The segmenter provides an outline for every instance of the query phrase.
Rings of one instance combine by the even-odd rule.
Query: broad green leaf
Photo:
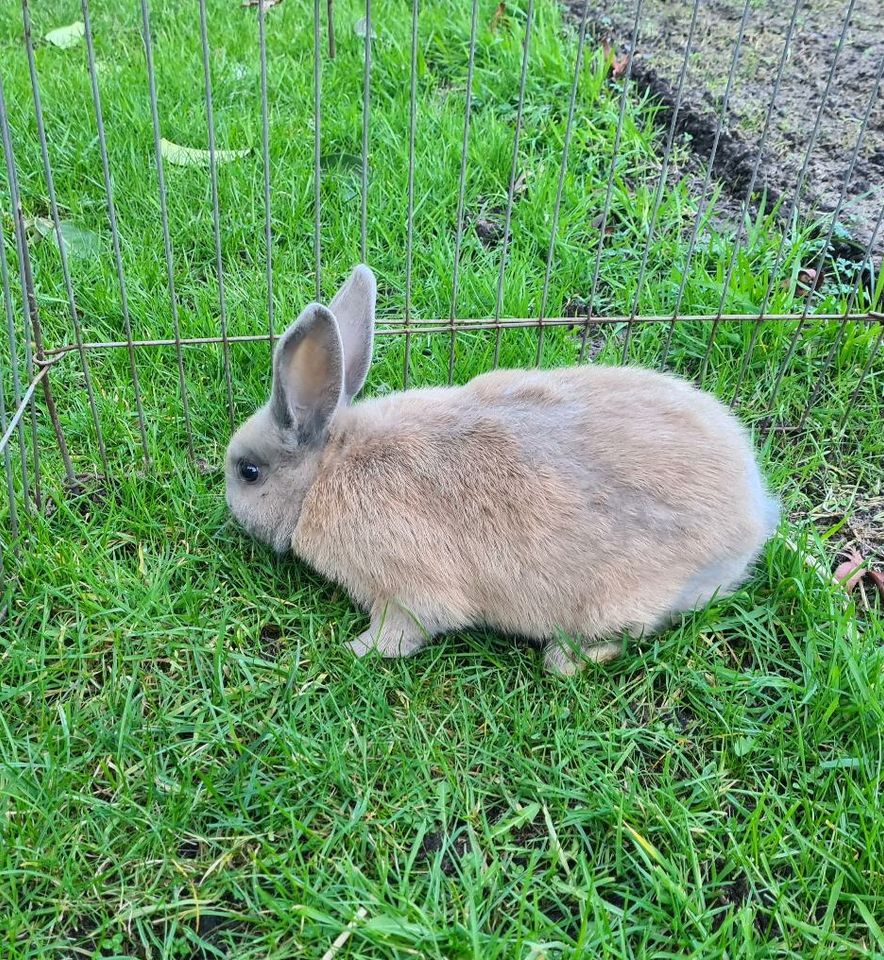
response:
[[[208,167],[211,161],[210,154],[208,150],[187,147],[176,144],[164,138],[161,141],[161,153],[163,158],[172,164],[182,166],[199,166]],[[214,153],[216,163],[224,163],[247,156],[251,151],[248,149],[234,150],[216,149]]]
[[[48,42],[60,48],[68,48],[76,45],[85,37],[85,24],[81,21],[76,21],[68,25],[57,28],[50,31],[46,34],[44,39]]]
[[[367,25],[365,17],[360,17],[354,24],[353,29],[356,36],[364,39],[366,35]],[[371,39],[377,39],[377,35],[372,27],[371,34]]]
[[[100,236],[92,231],[78,226],[68,221],[61,221],[60,226],[61,235],[67,252],[73,257],[93,257],[100,254],[102,245]],[[32,233],[37,241],[48,239],[57,246],[57,238],[54,225],[51,219],[43,217],[36,217],[26,222],[26,226]]]

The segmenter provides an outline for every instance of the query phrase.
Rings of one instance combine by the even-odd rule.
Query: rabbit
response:
[[[639,637],[740,586],[779,520],[779,505],[766,489],[745,428],[720,401],[676,376],[634,367],[585,366],[547,370],[497,369],[460,386],[411,389],[352,404],[366,378],[372,353],[377,282],[368,266],[358,265],[328,307],[310,303],[274,347],[271,398],[231,437],[225,464],[227,502],[235,518],[254,537],[281,552],[289,550],[345,589],[371,615],[368,629],[348,644],[358,656],[374,650],[387,657],[412,655],[437,635],[481,625],[543,645],[545,669],[571,675],[588,661],[605,662],[622,654],[624,636]]]

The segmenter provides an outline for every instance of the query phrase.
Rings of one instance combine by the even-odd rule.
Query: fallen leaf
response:
[[[365,17],[361,17],[354,23],[353,30],[357,37],[364,39],[366,36],[367,25]],[[371,39],[377,39],[377,35],[372,27],[371,34]]]
[[[282,0],[263,0],[262,6],[265,11],[282,3]],[[241,7],[258,7],[261,0],[242,0]]]
[[[525,172],[522,172],[515,181],[513,189],[514,195],[520,195],[526,192],[527,188],[527,176]]]
[[[63,49],[72,47],[78,44],[85,36],[85,24],[81,21],[76,21],[68,25],[54,29],[45,34],[44,40],[56,46]]]
[[[611,77],[616,80],[625,74],[630,61],[628,53],[621,56],[613,59],[611,65]]]
[[[814,289],[818,288],[821,276],[816,269],[807,267],[800,267],[797,273],[795,284],[795,296],[808,296]],[[787,278],[781,284],[781,288],[788,291],[791,287],[791,280]]]
[[[606,63],[610,63],[613,59],[613,50],[609,39],[605,39],[602,43],[603,58]]]
[[[799,270],[797,277],[797,289],[806,296],[818,289],[822,274],[818,274],[818,270],[811,268],[803,268]]]
[[[614,216],[610,211],[607,220],[603,213],[598,214],[592,221],[592,226],[596,229],[601,229],[603,221],[605,222],[604,235],[607,236],[613,235],[615,231]]]
[[[493,34],[497,32],[499,26],[506,16],[506,6],[505,2],[499,2],[490,20],[489,25],[490,32]]]
[[[798,273],[797,279],[799,284],[813,284],[817,277],[817,271],[812,268],[801,268]]]
[[[163,158],[173,165],[186,166],[199,166],[208,167],[211,161],[210,152],[206,150],[181,146],[163,138],[161,142],[161,154]],[[216,149],[214,155],[216,163],[222,163],[245,157],[251,152],[249,148],[238,150]]]
[[[833,575],[835,580],[842,584],[847,593],[852,592],[866,573],[862,568],[865,559],[853,546],[844,551],[847,558],[836,568]]]
[[[60,221],[60,230],[66,251],[73,256],[80,257],[92,257],[98,255],[101,250],[101,239],[96,233],[66,221]],[[26,227],[37,241],[48,239],[57,246],[57,237],[54,224],[51,219],[43,217],[36,217],[26,221]]]
[[[867,577],[872,580],[880,594],[882,601],[884,601],[884,573],[874,570],[866,570],[865,572]]]

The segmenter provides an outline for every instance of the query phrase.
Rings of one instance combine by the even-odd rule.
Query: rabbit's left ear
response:
[[[372,354],[376,298],[376,281],[373,273],[366,265],[358,265],[330,303],[329,308],[337,322],[343,349],[344,367],[343,401],[348,404],[362,387],[367,376]]]
[[[310,304],[281,337],[276,346],[273,358],[273,378],[270,409],[274,419],[281,430],[294,433],[299,444],[308,444],[321,439],[335,410],[341,401],[343,382],[343,351],[336,321],[328,309],[318,304]]]

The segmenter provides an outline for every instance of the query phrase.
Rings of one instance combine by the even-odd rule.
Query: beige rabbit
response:
[[[479,624],[545,643],[545,666],[552,671],[571,674],[586,660],[607,661],[621,653],[623,633],[638,637],[738,586],[778,523],[778,504],[767,494],[746,430],[720,401],[675,377],[637,368],[592,366],[545,371],[500,370],[483,374],[464,386],[410,390],[350,405],[366,378],[372,351],[376,283],[368,267],[358,266],[329,306],[310,304],[275,346],[271,398],[234,434],[226,458],[227,501],[234,515],[251,534],[280,551],[290,550],[342,586],[370,613],[370,627],[349,644],[358,656],[375,649],[385,656],[411,655],[435,636]]]

